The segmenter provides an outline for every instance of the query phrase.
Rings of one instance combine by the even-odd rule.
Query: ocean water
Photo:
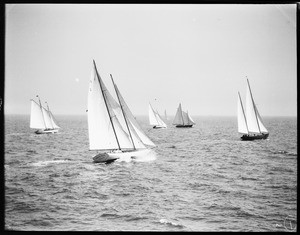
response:
[[[195,127],[185,129],[173,127],[169,119],[167,129],[153,129],[149,126],[147,117],[136,117],[144,131],[157,145],[151,157],[138,162],[115,162],[111,164],[97,164],[92,162],[92,157],[97,153],[89,150],[86,116],[55,116],[61,128],[58,134],[37,135],[29,127],[29,116],[21,116],[5,115],[5,230],[56,231],[296,231],[297,215],[297,119],[285,117],[265,117],[264,122],[270,133],[269,140],[240,141],[235,117],[193,117],[196,123]]]

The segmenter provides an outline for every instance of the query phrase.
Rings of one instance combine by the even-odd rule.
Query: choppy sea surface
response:
[[[145,132],[157,146],[153,149],[155,157],[146,158],[142,161],[116,162],[109,164],[93,163],[92,158],[97,153],[89,150],[87,123],[87,116],[55,116],[61,128],[58,134],[38,135],[29,127],[29,116],[13,115],[5,115],[5,225],[5,230],[56,231],[296,231],[297,213],[297,117],[264,117],[264,123],[270,133],[268,140],[240,141],[237,131],[237,122],[235,117],[192,117],[197,125],[186,129],[173,127],[171,119],[167,121],[168,129],[153,129],[148,123],[147,117],[140,116],[136,117]]]

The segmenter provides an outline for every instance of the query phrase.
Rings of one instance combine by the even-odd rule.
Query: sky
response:
[[[127,104],[134,115],[147,115],[149,101],[162,115],[166,109],[167,115],[174,116],[180,102],[184,111],[188,111],[191,116],[236,116],[239,91],[244,104],[248,77],[253,97],[261,116],[297,116],[297,110],[296,4],[166,4],[9,4],[5,4],[5,83],[4,110],[5,114],[30,114],[30,100],[39,96],[43,105],[47,102],[54,115],[86,115],[89,80],[95,59],[100,77],[114,96],[114,92],[110,78],[111,74]]]

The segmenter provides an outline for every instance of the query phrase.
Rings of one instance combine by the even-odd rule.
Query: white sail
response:
[[[158,113],[159,112],[154,111],[150,103],[149,104],[148,110],[149,116],[149,121],[150,125],[157,126],[167,127],[167,126],[164,122],[161,117]]]
[[[159,125],[159,124],[156,118],[155,113],[150,103],[149,103],[148,107],[148,111],[149,123],[151,125]]]
[[[30,128],[41,129],[42,129],[46,128],[44,120],[42,111],[40,105],[38,104],[33,100],[31,100],[31,107],[30,124]]]
[[[120,103],[127,119],[127,124],[129,125],[130,129],[131,132],[134,139],[133,140],[136,148],[145,148],[144,143],[145,145],[156,146],[150,139],[146,136],[136,120],[125,101],[120,92],[116,84],[114,84],[115,89],[120,101]]]
[[[240,97],[239,93],[238,93],[237,110],[238,127],[238,132],[242,134],[246,134],[250,133],[248,131],[246,119],[243,107],[241,98]]]
[[[257,118],[256,113],[254,101],[252,96],[250,88],[249,83],[248,83],[246,95],[246,119],[249,133],[260,133],[260,129],[259,127]]]
[[[167,127],[166,123],[162,120],[162,118],[159,114],[158,112],[155,112],[156,119],[159,124],[158,125],[166,128]]]
[[[128,117],[130,114],[127,113],[130,112],[130,111],[117,86],[114,82],[113,83],[120,105],[117,106],[119,107],[115,107],[116,110],[122,119],[122,124],[123,128],[129,136],[132,144],[132,147],[135,149],[145,149],[146,147],[141,139],[130,121]]]
[[[49,113],[44,107],[42,107],[42,111],[45,122],[46,128],[51,129],[53,129],[53,127]]]
[[[257,116],[260,129],[261,132],[264,133],[268,133],[268,131],[264,125],[262,121],[262,119],[260,115],[256,106],[255,107]]]
[[[182,112],[181,105],[180,103],[179,106],[177,109],[177,111],[174,119],[173,122],[174,125],[182,125],[184,124]]]
[[[56,123],[56,121],[51,111],[48,111],[51,121],[52,125],[54,129],[59,129],[60,128]]]
[[[194,126],[195,123],[191,116],[190,116],[188,112],[187,111],[188,121],[189,125],[193,124]]]
[[[94,63],[93,71],[91,77],[89,86],[88,99],[88,122],[89,138],[90,150],[120,149],[123,148],[132,148],[132,144],[127,133],[123,129],[115,114],[113,110],[113,106],[112,99],[108,100],[111,96],[101,79],[96,70],[96,66]]]
[[[189,118],[187,113],[183,111],[182,112],[183,121],[184,125],[189,125]]]

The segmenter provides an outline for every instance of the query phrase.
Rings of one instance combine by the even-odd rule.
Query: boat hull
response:
[[[139,160],[147,158],[151,158],[151,150],[147,149],[141,149],[143,150],[139,150],[119,151],[119,150],[112,152],[104,153],[100,153],[93,157],[93,161],[96,163],[110,163],[116,161],[122,161],[129,162],[133,160]]]
[[[194,125],[176,125],[176,127],[181,128],[189,128],[193,126]]]
[[[267,139],[269,135],[269,133],[265,134],[261,133],[263,134],[255,135],[243,135],[241,138],[241,140],[246,141],[250,141],[260,139]]]
[[[164,126],[159,126],[157,125],[152,127],[155,129],[167,128]]]
[[[93,157],[93,161],[96,163],[109,163],[113,162],[119,158],[115,156],[111,156],[107,153],[100,153],[98,154],[97,155]]]
[[[58,129],[45,129],[43,130],[41,129],[34,132],[37,134],[51,134],[59,132],[58,131]]]

